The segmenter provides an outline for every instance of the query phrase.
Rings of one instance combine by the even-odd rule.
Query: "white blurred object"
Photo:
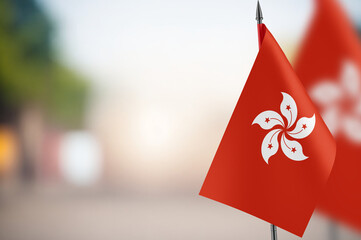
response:
[[[83,131],[78,131],[65,134],[62,140],[60,148],[60,167],[61,173],[64,179],[70,183],[79,186],[88,186],[93,184],[100,178],[102,166],[102,156],[100,147],[98,142],[94,136],[87,132]]]
[[[330,131],[336,137],[340,131],[350,140],[354,143],[361,144],[361,75],[356,65],[351,60],[345,60],[341,66],[339,80],[335,81],[331,80],[323,80],[316,84],[309,92],[310,96],[316,104],[320,105],[321,109],[322,109],[321,114]]]
[[[160,154],[165,152],[166,149],[170,147],[170,143],[174,128],[172,120],[168,112],[160,108],[154,107],[150,107],[140,113],[136,122],[135,122],[133,134],[136,140],[137,145],[138,149],[144,153],[148,157],[159,157]]]

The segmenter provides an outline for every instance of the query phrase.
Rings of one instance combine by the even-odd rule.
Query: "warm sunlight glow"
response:
[[[137,120],[137,123],[135,127],[137,132],[137,140],[139,145],[146,154],[153,154],[166,151],[169,146],[170,140],[171,142],[172,123],[170,118],[165,111],[162,111],[162,109],[152,108],[144,111]]]

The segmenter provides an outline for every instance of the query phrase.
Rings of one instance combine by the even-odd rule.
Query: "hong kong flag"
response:
[[[330,130],[335,137],[337,145],[337,155],[325,194],[320,203],[320,208],[331,216],[361,229],[361,212],[360,208],[361,198],[361,74],[361,45],[356,32],[346,14],[335,0],[317,0],[315,15],[308,33],[306,37],[295,65],[295,69],[317,107]]]
[[[307,94],[304,88],[278,44],[269,31],[262,25],[265,29],[265,35],[259,53],[224,134],[201,190],[200,195],[228,205],[260,218],[299,236],[302,236],[313,212],[318,199],[327,182],[334,160],[336,147],[333,138]]]

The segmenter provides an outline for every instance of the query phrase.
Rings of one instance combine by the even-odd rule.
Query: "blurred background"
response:
[[[198,196],[199,191],[226,126],[258,51],[257,33],[255,17],[256,1],[214,0],[135,0],[131,1],[113,0],[0,0],[0,240],[145,239],[269,239],[269,224],[235,209]],[[314,8],[312,0],[261,0],[266,25],[273,33],[291,61],[306,30]],[[329,239],[330,221],[315,212],[303,239]],[[361,29],[361,0],[342,0],[343,4],[356,26]],[[340,239],[361,239],[360,234],[340,224],[337,229]],[[279,229],[279,239],[298,239],[291,234]]]

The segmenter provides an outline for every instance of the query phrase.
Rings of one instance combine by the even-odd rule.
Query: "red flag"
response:
[[[334,161],[335,151],[335,144],[332,136],[308,96],[303,86],[294,72],[286,57],[269,31],[267,29],[260,50],[245,86],[233,113],[200,192],[201,195],[228,205],[248,213],[278,226],[301,237],[313,212],[321,191],[325,186]]]
[[[360,209],[361,197],[361,90],[361,46],[357,34],[347,16],[335,0],[318,0],[316,6],[316,13],[295,65],[295,70],[302,81],[330,130],[336,138],[337,148],[337,153],[335,162],[324,197],[322,198],[320,208],[331,216],[357,227],[361,230],[361,213]]]

